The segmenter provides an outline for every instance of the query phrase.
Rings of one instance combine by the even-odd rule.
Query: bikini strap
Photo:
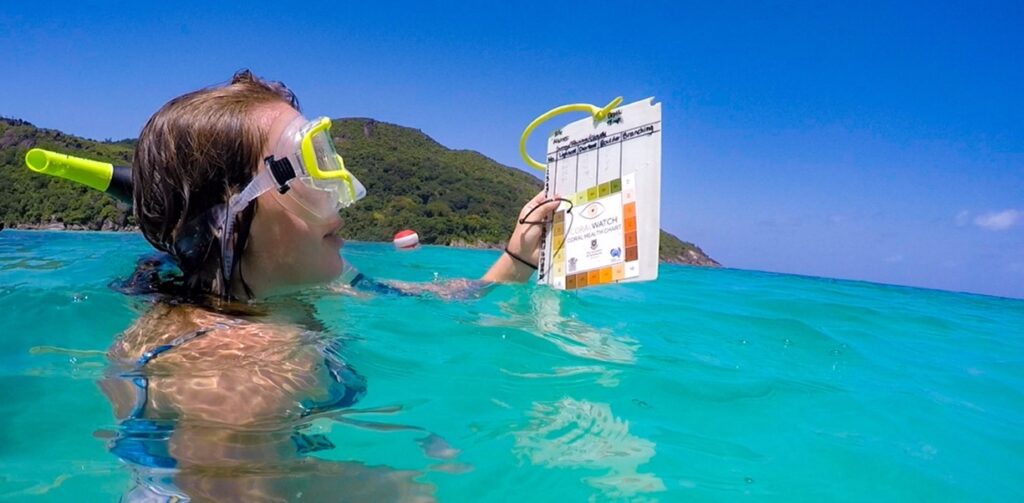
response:
[[[217,329],[227,329],[227,325],[223,323],[218,323],[213,326],[193,331],[178,337],[168,343],[156,347],[143,353],[136,362],[132,371],[121,374],[121,377],[129,378],[136,389],[135,393],[136,397],[135,404],[128,419],[139,419],[143,417],[148,400],[148,379],[142,371],[143,367],[159,355]]]

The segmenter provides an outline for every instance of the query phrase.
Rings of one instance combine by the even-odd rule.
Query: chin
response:
[[[343,260],[337,250],[334,250],[330,257],[325,257],[325,260],[322,262],[323,266],[321,270],[325,276],[324,283],[335,279],[340,276],[343,270]]]

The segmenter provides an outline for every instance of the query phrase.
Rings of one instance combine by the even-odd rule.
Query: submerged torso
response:
[[[156,305],[120,336],[108,350],[113,369],[101,385],[111,401],[122,427],[113,449],[132,463],[164,467],[236,465],[294,458],[318,446],[315,439],[297,434],[296,428],[308,415],[349,407],[365,393],[365,380],[342,361],[340,339],[293,324],[268,322],[227,315],[192,306]]]

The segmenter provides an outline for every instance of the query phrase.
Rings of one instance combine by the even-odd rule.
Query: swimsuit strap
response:
[[[132,382],[135,386],[136,402],[128,419],[140,419],[144,415],[146,406],[148,402],[148,379],[142,372],[142,368],[159,355],[208,333],[214,330],[229,328],[225,323],[218,323],[211,327],[204,328],[187,333],[174,339],[168,343],[156,347],[143,353],[136,362],[132,371],[122,374],[122,377],[130,377]]]
[[[145,352],[136,362],[135,369],[137,371],[157,356],[167,351],[190,341],[218,328],[227,328],[222,323],[218,326],[200,329],[175,338],[169,344],[164,344]]]

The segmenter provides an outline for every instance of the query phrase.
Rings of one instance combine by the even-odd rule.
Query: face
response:
[[[292,198],[315,197],[316,192],[297,181],[286,196],[272,189],[258,197],[256,213],[251,228],[248,247],[242,264],[246,281],[261,295],[290,288],[329,282],[342,273],[342,261],[339,252],[344,240],[337,236],[343,222],[336,213],[327,218],[311,213]],[[269,133],[262,157],[270,156],[285,127],[300,114],[285,103],[276,103],[259,114],[259,118],[269,124]],[[261,161],[260,171],[267,169]]]

